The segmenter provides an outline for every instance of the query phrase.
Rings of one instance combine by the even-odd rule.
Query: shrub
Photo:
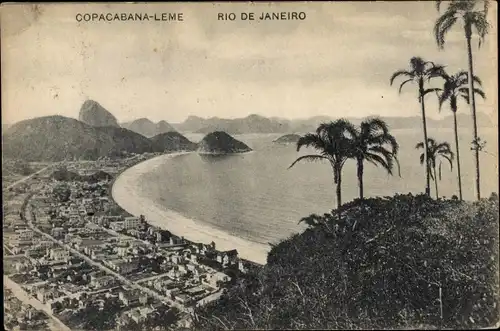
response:
[[[216,302],[197,309],[193,326],[197,329],[317,329],[410,328],[425,327],[466,329],[493,326],[498,320],[499,311],[498,252],[498,200],[486,199],[473,203],[450,200],[433,200],[423,195],[413,196],[409,194],[386,198],[375,198],[362,201],[357,200],[340,207],[341,220],[336,213],[324,215],[322,220],[305,231],[281,242],[270,251],[267,265],[252,274],[232,288]]]

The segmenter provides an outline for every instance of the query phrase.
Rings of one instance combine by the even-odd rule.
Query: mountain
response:
[[[156,124],[156,130],[157,134],[165,133],[170,132],[174,132],[176,131],[174,127],[167,122],[163,120],[162,120]]]
[[[332,121],[340,117],[320,116],[315,116],[310,118],[289,120],[277,117],[268,118],[258,115],[250,115],[244,118],[228,119],[214,117],[206,119],[196,116],[190,116],[182,123],[172,124],[176,129],[181,132],[209,133],[215,131],[222,131],[232,134],[259,133],[303,133],[315,131],[317,127],[320,123]],[[421,125],[421,117],[417,115],[409,117],[382,117],[389,125],[393,129],[410,129]],[[427,117],[427,122],[428,128],[452,128],[453,123],[452,114],[442,119],[438,120]],[[468,129],[472,128],[472,122],[469,113],[457,113],[458,123],[460,128]],[[477,113],[478,127],[497,127],[490,117],[484,113]],[[354,124],[359,125],[364,118],[345,117]]]
[[[123,127],[140,134],[147,137],[152,137],[162,133],[176,131],[170,124],[163,120],[157,123],[155,123],[150,120],[146,118],[141,118],[131,122],[123,123],[122,124]]]
[[[162,133],[151,138],[150,139],[154,146],[155,151],[159,152],[170,151],[193,151],[197,149],[197,144],[189,140],[181,134],[177,132],[165,132],[167,133]]]
[[[116,156],[125,153],[138,153],[153,152],[153,143],[145,137],[126,129],[114,127],[95,127],[74,119],[61,116],[47,116],[18,122],[7,129],[3,135],[3,156],[9,158],[17,158],[29,161],[58,161],[78,158],[93,160],[103,156]]]
[[[225,132],[221,131],[216,131],[206,135],[198,144],[198,152],[202,154],[218,154],[241,153],[251,151],[252,149],[242,142],[235,139]]]
[[[297,142],[301,136],[296,134],[287,134],[285,135],[280,137],[274,140],[273,142],[279,144],[292,144],[297,143]]]
[[[79,114],[79,121],[83,122],[92,126],[98,127],[107,126],[119,127],[118,123],[115,117],[108,111],[97,102],[92,100],[86,100],[81,107]]]
[[[208,133],[216,131],[223,131],[232,134],[257,133],[285,133],[290,131],[288,120],[271,119],[258,115],[253,114],[244,118],[230,119],[224,119],[216,117],[205,119],[195,116],[190,116],[182,123],[174,125],[179,131],[201,133]]]

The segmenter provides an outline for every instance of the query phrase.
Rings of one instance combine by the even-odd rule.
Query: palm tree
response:
[[[318,161],[327,160],[330,164],[332,168],[334,177],[334,182],[336,185],[337,207],[339,209],[342,203],[341,194],[341,172],[344,164],[352,155],[352,138],[356,132],[355,128],[348,120],[340,119],[332,122],[320,124],[315,133],[309,133],[301,137],[297,143],[297,152],[303,147],[312,147],[317,150],[319,154],[301,156],[290,165],[289,169],[301,160],[310,161]]]
[[[371,118],[363,121],[353,138],[353,157],[357,162],[357,173],[360,199],[364,198],[363,180],[364,166],[364,161],[370,162],[376,166],[381,165],[391,176],[394,165],[394,160],[399,165],[397,161],[397,155],[399,146],[395,138],[389,133],[389,129],[386,122],[379,118]]]
[[[476,174],[476,191],[477,199],[480,200],[480,177],[479,158],[480,142],[478,136],[475,101],[474,84],[473,56],[472,55],[471,42],[473,27],[476,30],[479,37],[479,47],[484,39],[489,29],[489,24],[487,20],[487,16],[489,1],[485,0],[451,0],[447,9],[435,22],[434,31],[437,44],[440,49],[444,48],[446,34],[455,24],[459,20],[463,22],[467,48],[468,62],[468,68],[470,104],[473,121],[473,148],[475,152]],[[436,1],[438,12],[442,1]],[[478,8],[480,3],[483,4],[482,8]]]
[[[410,70],[399,70],[393,74],[390,80],[391,87],[394,81],[394,80],[400,76],[404,77],[406,79],[400,84],[399,91],[400,94],[404,85],[409,82],[417,84],[418,88],[418,99],[421,106],[424,141],[427,145],[427,130],[424,98],[428,93],[437,92],[438,89],[434,88],[425,88],[425,81],[429,82],[433,78],[442,76],[443,66],[437,65],[429,61],[425,61],[420,57],[412,57],[410,60]],[[429,165],[426,168],[426,187],[425,191],[427,195],[430,195],[430,174]],[[428,160],[427,155],[424,159]],[[424,154],[426,155],[427,147]],[[427,160],[425,164],[428,164]]]
[[[442,92],[439,96],[439,107],[442,108],[443,103],[449,101],[450,105],[450,109],[453,113],[455,142],[455,149],[457,165],[459,196],[460,200],[463,200],[461,177],[461,170],[459,148],[457,121],[456,112],[457,114],[457,103],[459,98],[463,98],[469,104],[469,89],[465,87],[468,83],[468,72],[462,71],[450,76],[450,75],[444,73],[443,77],[445,81]],[[474,92],[479,95],[484,99],[486,94],[479,88],[474,88]],[[480,79],[476,76],[474,76],[474,80],[478,85],[482,85]]]
[[[451,170],[453,165],[452,160],[453,162],[454,155],[448,142],[437,143],[434,139],[428,137],[428,149],[427,153],[430,167],[433,169],[433,174],[431,174],[431,178],[435,181],[436,198],[439,198],[438,187],[437,179],[441,180],[441,160],[439,163],[439,174],[436,170],[437,159],[442,158],[448,160],[450,164]],[[424,164],[425,157],[425,153],[420,154],[420,163]],[[416,146],[417,149],[421,149],[425,147],[423,142],[419,142]]]

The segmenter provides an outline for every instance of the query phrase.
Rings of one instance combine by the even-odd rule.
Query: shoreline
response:
[[[164,163],[165,160],[182,155],[188,154],[193,152],[175,152],[177,153],[164,154],[145,160],[121,171],[113,180],[110,190],[110,198],[121,208],[128,213],[135,216],[144,215],[148,223],[169,231],[176,236],[183,237],[190,241],[207,244],[214,240],[217,251],[225,251],[236,249],[240,258],[256,263],[264,265],[267,261],[267,254],[271,247],[232,235],[224,231],[198,221],[191,219],[152,201],[146,197],[140,195],[138,187],[138,179],[141,174],[149,172]]]

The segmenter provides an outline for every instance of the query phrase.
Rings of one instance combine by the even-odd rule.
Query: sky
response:
[[[411,56],[419,56],[447,66],[449,72],[467,69],[467,57],[463,31],[459,25],[452,29],[447,38],[445,50],[438,50],[431,30],[438,15],[433,1],[305,3],[231,3],[103,4],[54,4],[1,6],[2,121],[11,123],[30,118],[57,114],[77,119],[81,104],[88,98],[97,101],[122,122],[146,117],[154,121],[182,122],[187,116],[234,118],[255,114],[293,119],[319,115],[363,117],[371,115],[390,116],[420,116],[415,86],[406,85],[402,94],[398,96],[397,87],[389,85],[389,78],[394,71],[407,68]],[[478,111],[485,112],[497,121],[497,81],[496,16],[491,16],[492,30],[481,48],[473,41],[475,72],[483,81],[483,88],[489,98],[477,101]],[[183,22],[77,22],[76,13],[183,13]],[[234,12],[238,17],[243,12],[283,12],[304,12],[307,19],[292,21],[219,21],[216,14]],[[439,113],[436,100],[430,98],[427,104],[428,117],[439,118],[450,114],[448,108]],[[496,2],[492,2],[490,15],[496,15]]]

